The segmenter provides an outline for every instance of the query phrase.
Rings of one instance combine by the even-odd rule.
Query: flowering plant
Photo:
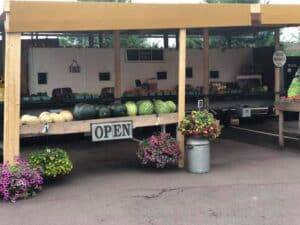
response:
[[[0,164],[0,199],[7,201],[15,202],[17,199],[30,197],[41,191],[43,182],[43,177],[41,176],[42,172],[42,168],[37,168],[33,169],[28,162],[17,159],[15,165],[9,165],[8,163]]]
[[[72,170],[73,168],[73,164],[69,157],[68,153],[64,150],[59,148],[46,148],[46,149],[38,151],[32,152],[29,157],[29,162],[32,166],[37,167],[42,167],[44,172],[43,176],[50,178],[50,177],[54,178],[58,176],[61,176],[69,174]]]
[[[210,139],[211,140],[215,139],[219,136],[221,132],[221,128],[218,122],[214,117],[212,113],[210,113],[206,110],[202,111],[192,111],[190,115],[186,116],[181,122],[179,127],[179,131],[185,136],[198,136],[204,138]]]
[[[150,138],[145,139],[141,142],[137,151],[137,155],[140,160],[141,160],[142,164],[155,163],[157,168],[163,168],[168,164],[176,164],[178,161],[180,154],[179,146],[176,140],[168,133],[164,133],[160,132],[162,133],[152,135]]]

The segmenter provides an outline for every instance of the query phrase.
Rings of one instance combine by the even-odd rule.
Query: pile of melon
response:
[[[21,124],[24,125],[29,125],[43,123],[41,124],[49,123],[53,123],[68,122],[73,120],[73,114],[69,111],[65,110],[58,113],[42,112],[39,116],[35,116],[27,114],[23,115],[21,118]]]
[[[131,101],[125,104],[127,108],[128,114],[129,116],[142,115],[158,114],[173,113],[177,111],[177,107],[175,103],[173,101],[169,101],[155,100],[154,101],[148,100],[142,100],[135,103]]]

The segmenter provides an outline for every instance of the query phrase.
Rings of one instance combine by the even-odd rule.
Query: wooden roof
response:
[[[84,31],[107,30],[118,30],[161,29],[213,27],[247,26],[251,25],[250,5],[244,4],[139,4],[117,3],[81,2],[48,2],[10,1],[10,17],[8,22],[7,31],[12,32],[27,32],[50,31]]]
[[[286,5],[232,4],[139,4],[117,3],[81,2],[58,2],[36,1],[9,1],[9,18],[6,22],[6,32],[51,32],[106,31],[121,30],[125,31],[144,30],[169,30],[183,28],[191,29],[198,28],[211,28],[211,30],[220,30],[223,32],[233,30],[238,31],[243,30],[247,27],[259,30],[265,27],[276,27],[300,25],[300,4],[296,5]]]

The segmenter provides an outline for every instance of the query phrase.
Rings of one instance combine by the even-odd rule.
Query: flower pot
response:
[[[206,139],[199,138],[195,137],[189,137],[186,143],[186,149],[185,147],[186,155],[186,170],[192,173],[204,173],[209,172],[210,168],[210,142]]]

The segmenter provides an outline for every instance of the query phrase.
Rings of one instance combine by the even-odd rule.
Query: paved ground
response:
[[[127,141],[112,145],[108,143],[94,144],[84,140],[62,145],[69,150],[76,169],[69,177],[54,183],[46,185],[43,191],[36,197],[13,204],[0,202],[0,224],[21,225],[94,225],[98,224],[117,225],[220,225],[300,225],[300,152],[284,152],[269,148],[256,146],[223,139],[212,146],[212,168],[210,173],[200,175],[192,174],[173,168],[165,170],[158,170],[140,167],[135,157],[136,143]],[[28,148],[23,148],[24,155],[28,154]]]

